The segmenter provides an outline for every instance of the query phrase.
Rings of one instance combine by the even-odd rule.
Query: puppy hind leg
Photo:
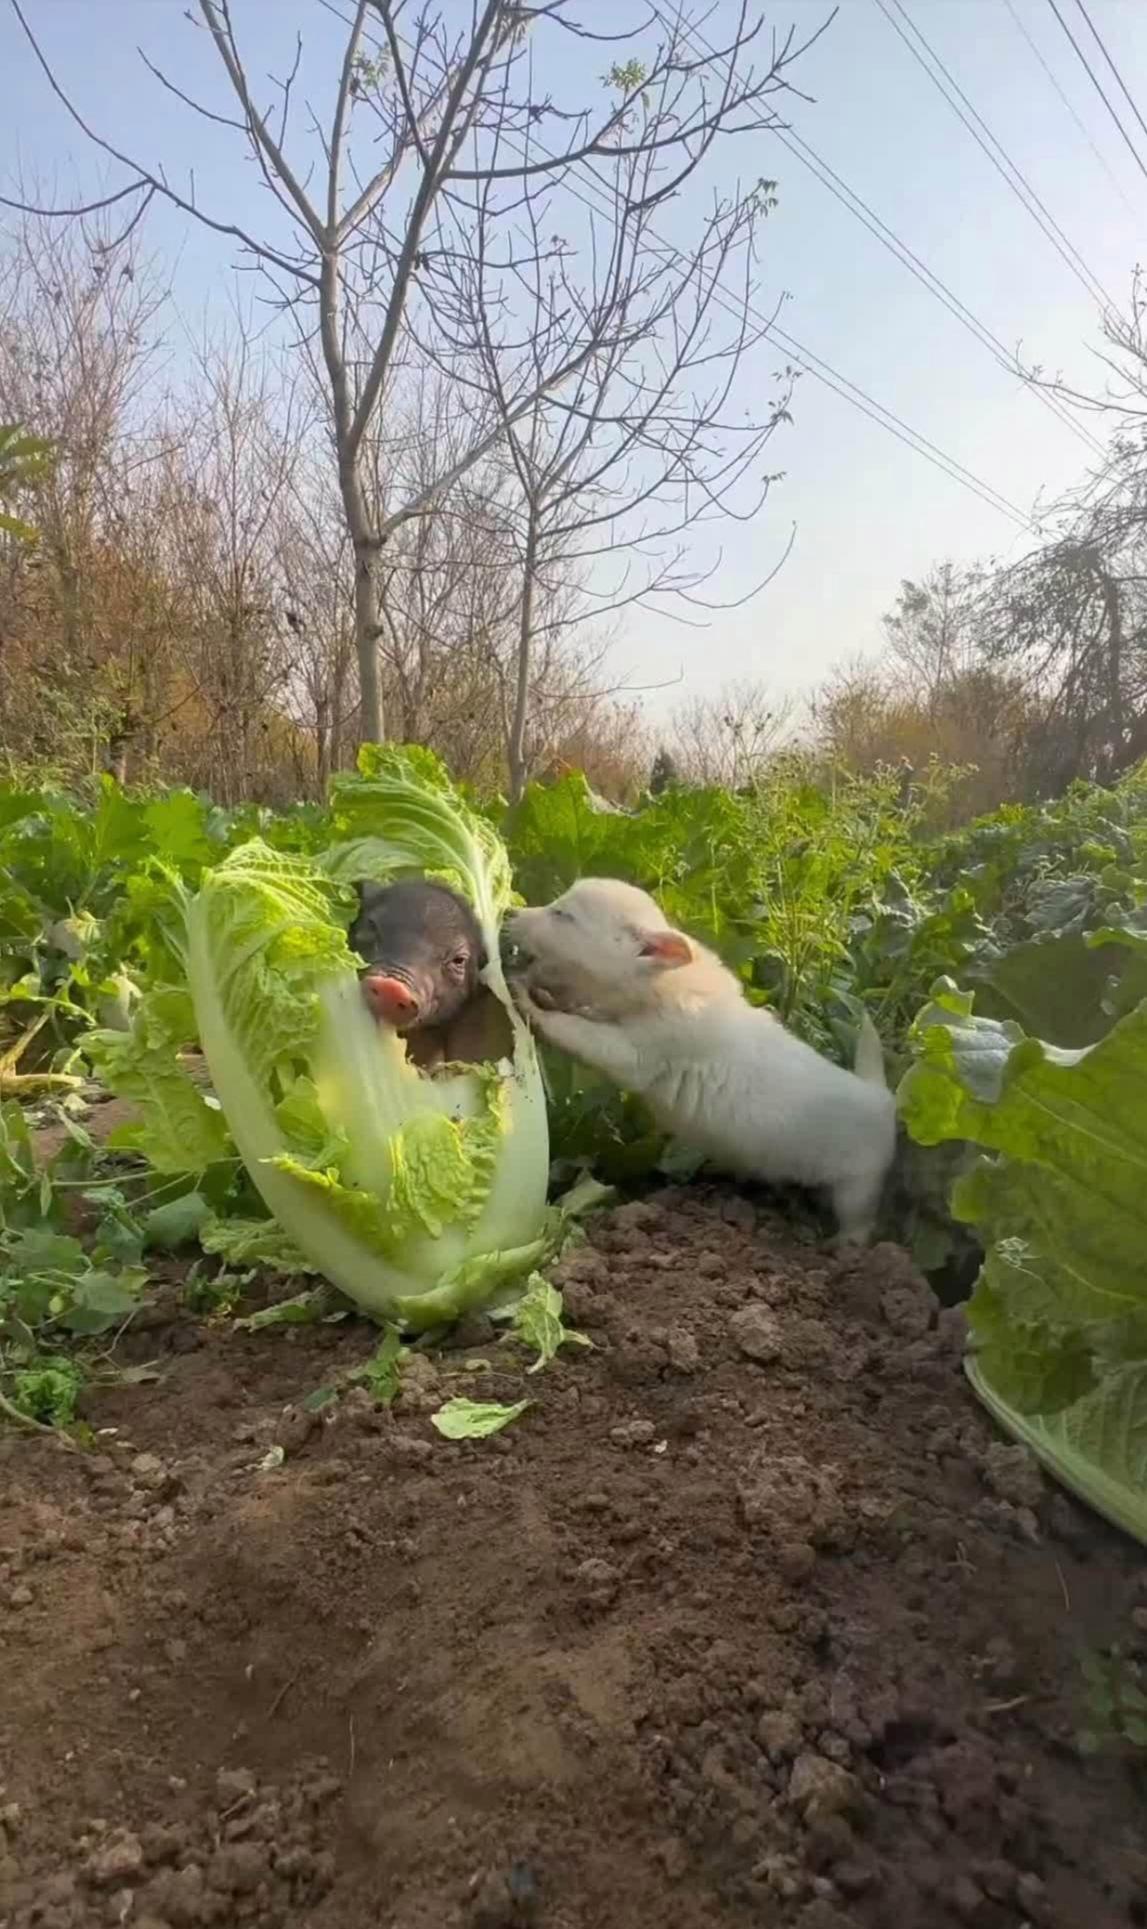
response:
[[[875,1226],[883,1185],[883,1173],[852,1174],[838,1182],[831,1190],[831,1200],[838,1227],[835,1242],[838,1246],[865,1245],[869,1243]]]

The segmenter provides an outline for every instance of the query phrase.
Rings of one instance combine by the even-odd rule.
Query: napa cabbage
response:
[[[955,1185],[953,1215],[976,1229],[985,1257],[968,1310],[971,1338],[967,1377],[999,1424],[1031,1449],[1054,1476],[1127,1533],[1147,1540],[1147,998],[1092,1044],[1068,1050],[1025,1035],[1016,1022],[976,1014],[971,995],[942,980],[912,1030],[914,1062],[900,1086],[900,1110],[911,1135],[924,1146],[962,1141],[980,1153]],[[1092,941],[1110,943],[1119,935],[1105,930]]]
[[[102,1032],[91,1041],[91,1056],[111,1088],[133,1099],[140,1121],[125,1136],[163,1171],[201,1171],[224,1158],[232,1141],[275,1224],[219,1222],[205,1242],[223,1253],[236,1237],[250,1255],[298,1252],[298,1270],[319,1273],[371,1315],[423,1329],[448,1321],[536,1269],[553,1237],[546,1210],[549,1152],[544,1092],[534,1047],[509,998],[499,959],[498,929],[513,894],[508,858],[495,829],[467,805],[430,752],[374,746],[363,753],[358,774],[335,780],[331,798],[332,844],[316,857],[281,852],[253,838],[204,873],[195,894],[181,891],[185,984],[157,985],[145,994],[128,1034]],[[488,960],[483,976],[491,1019],[489,1060],[427,1077],[408,1062],[403,1041],[372,1018],[363,1001],[346,933],[353,911],[352,880],[389,881],[414,874],[438,878],[468,898],[482,927]],[[202,1048],[212,1090],[197,1088],[178,1052],[194,1037]]]

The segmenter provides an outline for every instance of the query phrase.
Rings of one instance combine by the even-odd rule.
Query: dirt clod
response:
[[[858,1791],[854,1777],[838,1765],[817,1754],[807,1752],[799,1755],[793,1765],[788,1784],[788,1799],[807,1821],[813,1822],[829,1817],[842,1815],[855,1805]]]
[[[1008,1445],[1002,1442],[992,1442],[987,1449],[984,1464],[984,1478],[994,1494],[1001,1500],[1018,1507],[1034,1510],[1039,1507],[1044,1493],[1043,1480],[1038,1463],[1022,1444]]]
[[[680,1374],[690,1375],[698,1371],[701,1363],[697,1339],[686,1327],[672,1327],[666,1332],[666,1349],[670,1366]]]
[[[780,1358],[784,1347],[783,1329],[777,1316],[765,1305],[753,1303],[734,1313],[729,1321],[729,1334],[740,1351],[750,1359],[761,1362],[770,1362]]]
[[[138,1837],[127,1831],[117,1833],[91,1856],[86,1866],[86,1872],[93,1883],[104,1886],[120,1883],[139,1874],[143,1866],[143,1851]]]

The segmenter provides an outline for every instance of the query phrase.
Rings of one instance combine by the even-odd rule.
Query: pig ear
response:
[[[367,909],[370,903],[380,895],[384,887],[371,880],[356,880],[354,885],[358,898],[360,911]]]
[[[693,963],[693,951],[689,940],[681,933],[671,929],[655,931],[647,931],[639,934],[639,956],[649,960],[659,969],[677,968]]]

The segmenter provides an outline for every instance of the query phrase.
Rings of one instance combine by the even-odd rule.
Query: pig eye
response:
[[[468,961],[469,953],[465,950],[460,950],[452,955],[448,961],[451,966],[457,968],[464,968]]]

